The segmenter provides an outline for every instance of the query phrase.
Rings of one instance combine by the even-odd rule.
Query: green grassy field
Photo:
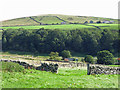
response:
[[[109,66],[116,67],[120,67],[120,65],[107,65]]]
[[[90,25],[98,26],[102,29],[109,29],[114,30],[118,30],[118,25],[120,24],[87,24]]]
[[[70,68],[60,68],[59,67],[57,75],[56,73],[46,72],[47,71],[31,70],[25,69],[25,71],[23,72],[13,72],[3,71],[7,69],[4,69],[1,74],[1,70],[0,73],[1,75],[2,73],[2,88],[118,88],[118,79],[119,75],[87,75],[87,71],[86,69]],[[34,55],[33,53],[25,52],[18,52],[11,51],[7,52],[3,52],[2,54],[3,56],[6,55],[14,57],[14,59],[18,59],[19,56],[20,57],[24,57],[28,56],[28,58],[32,58],[32,56],[37,57],[41,57],[39,56],[40,55],[43,57],[44,57],[48,56],[49,58],[48,54],[39,54],[39,55],[35,56]],[[73,52],[73,56],[80,57],[84,56],[84,55]],[[9,59],[10,59],[10,57],[6,57]],[[2,66],[5,68],[5,65]],[[16,71],[16,68],[12,68],[15,69]],[[25,59],[28,60],[30,59]],[[17,55],[18,57],[16,57]],[[6,65],[8,65],[7,63]],[[115,64],[114,66],[116,66]]]
[[[3,27],[5,25],[6,26],[10,26],[23,25],[38,25],[40,24],[34,21],[28,17],[23,17],[25,18],[20,18],[9,20],[3,21],[2,23]]]
[[[88,21],[88,24],[92,19],[92,21],[96,23],[96,22],[100,20],[100,21],[104,21],[106,20],[110,21],[114,21],[114,23],[118,23],[118,20],[117,19],[105,18],[99,17],[85,16],[77,16],[67,15],[53,14],[49,14],[47,15],[41,15],[37,16],[23,17],[14,19],[2,21],[2,26],[16,26],[16,25],[18,26],[23,25],[27,26],[27,25],[31,26],[29,25],[40,25],[40,23],[45,24],[54,24],[52,23],[57,24],[57,23],[60,24],[62,22],[66,22],[67,24],[70,23],[85,23],[83,22]]]
[[[54,29],[67,30],[72,30],[84,28],[96,28],[92,26],[80,25],[73,25],[67,24],[69,25],[47,25],[33,26],[22,26],[8,27],[2,27],[2,29],[10,29],[8,28],[13,29],[17,29],[21,28],[28,29],[40,29],[41,28],[50,29],[54,30]]]
[[[58,18],[55,17],[57,16],[33,16],[32,18],[37,21],[44,24],[58,24],[56,23],[61,24],[61,22],[64,22]]]
[[[101,29],[107,29],[114,30],[118,30],[118,24],[88,24],[89,26],[85,25],[77,24],[68,24],[66,25],[47,25],[33,26],[19,26],[7,27],[3,27],[1,28],[6,30],[7,29],[17,29],[21,28],[28,29],[38,29],[42,28],[46,29],[50,29],[55,30],[53,29],[66,30],[73,30],[77,29],[90,28],[97,28],[95,27],[94,26],[99,26]],[[93,26],[91,26],[89,25],[95,25]]]
[[[3,72],[2,83],[2,87],[5,88],[118,88],[118,76],[120,75],[87,75],[87,71],[86,70],[82,70],[73,68],[74,69],[67,69],[69,68],[64,69],[60,68],[58,72],[58,74],[53,73],[49,72],[34,70],[26,70],[26,73],[18,72]]]
[[[108,21],[112,20],[116,22],[117,22],[117,19],[113,19],[109,18],[98,17],[86,16],[79,16],[65,15],[61,15],[57,14],[59,15],[50,15],[53,16],[57,16],[64,20],[68,22],[70,22],[75,23],[73,22],[84,23],[86,21],[90,22],[92,20],[94,22],[99,21],[97,20],[103,21],[108,20]]]

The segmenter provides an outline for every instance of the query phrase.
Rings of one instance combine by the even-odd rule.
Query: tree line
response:
[[[59,52],[63,51],[64,50],[68,50],[77,52],[82,53],[93,55],[96,55],[97,52],[103,50],[107,50],[114,54],[117,54],[119,49],[119,41],[120,39],[118,35],[119,35],[119,32],[117,31],[107,30],[89,29],[85,29],[67,30],[56,30],[58,29],[53,30],[41,28],[41,29],[28,30],[21,28],[20,29],[14,30],[10,29],[3,31],[2,38],[2,47],[3,51],[6,50],[26,51],[28,52],[41,53]]]

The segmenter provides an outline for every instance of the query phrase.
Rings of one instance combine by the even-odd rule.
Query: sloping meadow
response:
[[[3,76],[2,85],[3,88],[118,88],[118,75],[87,75],[87,71],[85,70],[78,69],[72,68],[74,69],[64,68],[60,68],[57,74],[55,73],[47,72],[43,71],[31,70],[26,70],[26,72],[25,73],[19,72],[3,72]]]

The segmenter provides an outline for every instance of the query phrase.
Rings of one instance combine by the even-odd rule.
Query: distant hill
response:
[[[2,21],[2,26],[32,26],[41,25],[54,24],[52,25],[57,24],[63,24],[78,23],[85,23],[87,21],[89,24],[91,20],[92,21],[94,22],[101,21],[115,21],[112,23],[118,23],[118,20],[116,19],[106,18],[98,17],[84,16],[77,16],[67,15],[53,14],[49,14],[47,15],[43,15],[35,16],[25,17],[19,18],[8,20]]]

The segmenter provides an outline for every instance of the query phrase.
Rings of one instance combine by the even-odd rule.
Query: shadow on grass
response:
[[[10,55],[9,54],[22,55],[30,55],[35,57],[40,56],[45,56],[43,57],[49,56],[49,53],[40,53],[36,52],[38,53],[31,52],[17,51],[11,50],[7,51],[9,50],[5,50],[1,52],[0,53],[2,53],[8,55],[6,54]],[[87,55],[85,54],[80,53],[72,51],[71,51],[72,58],[73,57],[85,57]]]
[[[2,53],[6,52],[4,53],[8,52],[6,53],[11,54],[24,55],[31,55],[35,57],[38,56],[48,56],[50,54],[42,53],[37,53],[29,52],[17,51],[9,50],[11,51],[2,51]],[[1,52],[0,51],[0,53],[1,53]]]

